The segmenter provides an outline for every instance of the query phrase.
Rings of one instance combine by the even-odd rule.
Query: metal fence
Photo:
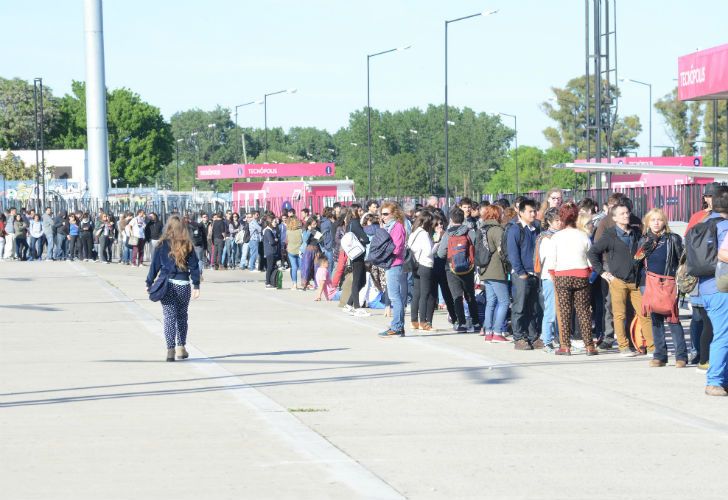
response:
[[[292,207],[298,211],[304,206],[310,208],[315,213],[320,213],[325,206],[331,206],[336,200],[346,205],[355,202],[365,204],[367,200],[363,198],[338,200],[333,197],[308,197],[304,200],[285,198],[269,198],[246,205],[220,200],[199,200],[187,195],[164,196],[155,195],[144,198],[113,198],[103,202],[93,199],[72,199],[54,198],[47,203],[56,214],[61,210],[97,213],[103,208],[107,213],[118,214],[129,211],[134,213],[141,209],[148,213],[153,211],[165,219],[168,214],[189,212],[194,213],[224,211],[229,209],[241,212],[256,210],[269,210],[279,214],[283,209]],[[702,208],[702,195],[705,189],[704,185],[690,184],[652,187],[576,190],[563,190],[565,200],[581,200],[587,197],[592,198],[601,206],[612,192],[622,192],[633,201],[635,215],[641,216],[651,209],[656,207],[665,210],[669,220],[687,222],[692,213]],[[0,207],[4,212],[9,207],[32,209],[38,209],[37,201],[32,199],[25,202],[0,198]],[[498,195],[483,195],[478,201],[488,200],[492,202],[500,198],[508,199],[511,203],[516,199],[516,194],[502,194]],[[388,198],[401,203],[426,203],[426,197],[402,197],[398,199]],[[546,192],[530,192],[523,195],[542,203]],[[450,199],[448,204],[444,198],[439,198],[440,206],[451,206],[459,199]]]

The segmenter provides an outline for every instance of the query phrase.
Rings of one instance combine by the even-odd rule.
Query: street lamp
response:
[[[368,135],[368,152],[369,156],[368,171],[368,198],[371,199],[372,193],[372,156],[371,133],[371,117],[370,94],[370,58],[397,51],[403,51],[411,48],[411,44],[403,47],[391,49],[367,55],[367,113]]]
[[[652,84],[636,80],[629,78],[620,78],[620,81],[624,82],[626,81],[646,86],[649,88],[649,156],[652,157],[652,107],[653,109],[652,100]]]
[[[444,116],[445,138],[445,192],[446,204],[449,209],[449,156],[448,129],[451,122],[448,121],[448,28],[449,24],[480,16],[489,16],[497,13],[499,10],[490,10],[450,20],[445,20],[445,112]]]
[[[190,139],[191,143],[194,139],[195,157],[195,161],[193,165],[193,170],[192,174],[193,180],[193,189],[196,189],[196,164],[199,162],[198,153],[197,139],[198,131],[190,132]]]
[[[183,141],[183,139],[177,139],[176,142],[176,177],[177,191],[180,191],[179,170],[180,163],[179,160],[179,143]]]
[[[268,132],[267,125],[267,97],[271,96],[284,93],[293,94],[297,92],[297,89],[293,88],[294,89],[286,89],[270,93],[265,94],[263,104],[264,102],[264,116],[265,138],[265,161],[268,162],[268,149],[267,130]]]
[[[262,101],[251,101],[238,105],[234,106],[235,124],[235,128],[237,133],[238,125],[238,109],[242,107],[248,106],[254,104],[261,104],[264,102]],[[241,143],[243,143],[244,139],[244,134],[242,134],[241,137]],[[236,145],[236,151],[238,150],[237,147],[237,142]]]
[[[517,123],[517,119],[516,115],[508,114],[509,113],[498,112],[499,115],[506,116],[514,119],[515,141],[515,151],[514,158],[515,156],[516,178],[516,195],[520,194],[518,155],[517,153],[518,149],[518,138]]]

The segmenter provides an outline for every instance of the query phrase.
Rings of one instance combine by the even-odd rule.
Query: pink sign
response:
[[[686,156],[666,157],[660,156],[658,157],[614,157],[609,160],[603,158],[600,162],[613,164],[657,166],[693,166],[697,167],[703,165],[701,156]],[[574,163],[587,163],[586,161],[577,159]],[[588,163],[595,163],[595,159],[591,159]]]
[[[234,164],[199,166],[197,168],[197,180],[212,180],[225,179],[283,177],[332,177],[335,173],[335,163],[301,163],[277,164]]]
[[[678,96],[680,100],[695,100],[724,99],[728,98],[728,44],[692,53],[678,58]]]

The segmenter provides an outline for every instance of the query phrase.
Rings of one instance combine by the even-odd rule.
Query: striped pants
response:
[[[169,287],[167,292],[161,300],[164,318],[163,323],[167,348],[171,349],[175,347],[175,340],[177,346],[185,346],[188,327],[188,309],[191,296],[191,285],[181,285],[169,283]]]

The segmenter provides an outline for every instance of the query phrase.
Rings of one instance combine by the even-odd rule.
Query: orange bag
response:
[[[661,314],[667,318],[668,323],[675,323],[679,321],[678,314],[678,301],[676,281],[674,277],[660,275],[652,272],[646,272],[646,278],[645,291],[642,298],[642,314],[647,316],[651,313]]]

